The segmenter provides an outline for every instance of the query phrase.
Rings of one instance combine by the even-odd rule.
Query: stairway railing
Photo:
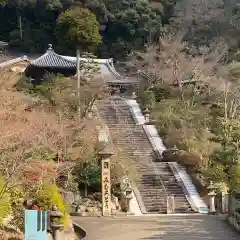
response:
[[[164,192],[164,206],[166,206],[166,210],[168,207],[168,199],[169,195],[165,186],[160,176],[160,174],[158,170],[152,160],[152,157],[150,163],[153,168],[159,182]],[[117,117],[116,115],[116,117],[117,121],[121,119],[123,120],[125,125],[129,125],[127,118],[126,116],[124,119],[121,118],[121,114],[118,114],[122,112],[124,113],[127,111],[123,110],[116,105],[113,99],[115,98],[110,98],[111,106],[115,109]],[[138,148],[136,148],[137,144],[135,140],[136,139],[130,138],[128,135],[127,139],[132,148],[133,149],[138,150]],[[123,98],[119,96],[119,99],[125,102],[127,101]],[[117,131],[120,132],[120,130],[121,129],[117,128]],[[129,108],[127,104],[126,103],[127,108]],[[130,114],[131,114],[130,108],[129,110]],[[147,141],[149,141],[148,138],[147,139],[146,137]],[[159,191],[161,194],[160,188]],[[139,127],[141,127],[140,125]]]

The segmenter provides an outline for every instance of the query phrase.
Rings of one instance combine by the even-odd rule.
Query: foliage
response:
[[[59,115],[61,115],[61,118],[73,119],[78,111],[78,106],[80,103],[81,109],[81,118],[85,118],[91,111],[95,101],[103,98],[108,95],[108,89],[103,79],[99,73],[99,65],[93,60],[96,58],[93,54],[86,53],[81,56],[86,60],[82,61],[80,66],[81,74],[80,100],[79,102],[77,83],[76,79],[69,78],[59,75],[55,75],[47,72],[44,76],[44,81],[40,84],[36,84],[29,79],[22,75],[14,86],[19,91],[23,91],[27,94],[29,94],[34,97],[39,97],[42,99],[47,100],[51,107],[51,111],[55,111]]]
[[[12,221],[11,219],[11,224],[16,228],[20,230],[22,232],[24,232],[24,220],[25,212],[23,207],[21,206],[14,206],[13,209],[12,213],[13,217]]]
[[[106,1],[98,0],[93,1],[77,0],[57,0],[53,1],[19,0],[14,0],[8,1],[2,0],[0,4],[2,10],[0,21],[5,23],[0,26],[0,38],[9,42],[11,46],[19,48],[25,52],[37,52],[44,51],[48,43],[56,45],[59,43],[58,50],[69,54],[75,52],[76,48],[75,44],[68,44],[66,49],[63,42],[66,37],[67,29],[63,30],[64,34],[63,38],[56,37],[57,23],[60,16],[66,14],[66,11],[70,12],[79,11],[74,9],[84,8],[89,10],[96,15],[97,21],[95,26],[100,25],[100,31],[103,41],[97,49],[97,53],[103,57],[124,57],[133,49],[143,48],[144,44],[150,41],[154,42],[160,35],[162,31],[161,25],[163,21],[167,22],[172,15],[174,4],[172,0],[156,1],[151,1],[133,0],[129,1],[119,0],[110,0]],[[83,29],[82,34],[81,43],[85,42],[89,35],[83,35],[87,31]],[[69,24],[77,23],[75,17]],[[94,29],[89,28],[88,34]],[[81,17],[78,22],[83,22]],[[84,27],[86,26],[86,22],[83,21]],[[19,27],[22,26],[22,32]],[[98,41],[101,38],[97,37]]]
[[[0,239],[15,240],[22,240],[24,239],[24,235],[23,234],[15,233],[9,233],[3,230],[0,230]]]
[[[19,76],[12,75],[7,82],[5,75],[11,72],[3,72],[1,80],[0,97],[1,101],[0,108],[1,130],[0,145],[0,170],[4,177],[5,182],[3,187],[4,197],[9,194],[9,203],[16,203],[24,196],[38,198],[40,202],[43,201],[45,207],[49,209],[52,203],[56,203],[59,207],[60,211],[66,212],[64,220],[65,225],[68,225],[67,211],[67,207],[54,182],[59,183],[62,188],[71,185],[76,185],[76,176],[72,172],[74,165],[85,161],[94,162],[91,156],[96,153],[96,147],[97,137],[96,126],[97,122],[93,119],[88,118],[88,109],[86,115],[81,119],[75,116],[76,111],[72,111],[71,101],[75,98],[70,95],[74,92],[76,82],[75,80],[49,74],[45,76],[45,81],[43,85],[35,85],[22,76],[15,86],[26,93],[21,92],[11,88],[13,83]],[[94,91],[90,88],[93,72],[88,62],[82,65],[83,76],[81,88],[88,93],[89,98],[98,99],[101,95],[103,89],[99,88]],[[15,225],[22,229],[23,220],[20,209],[14,207],[13,212]],[[99,175],[94,175],[96,171],[92,171],[90,178],[95,177],[95,180],[99,182]],[[57,180],[67,177],[68,184]],[[66,112],[71,110],[73,114],[71,118]],[[82,101],[85,101],[85,95],[82,94]],[[89,112],[91,107],[88,106]]]
[[[12,203],[17,204],[23,199],[24,195],[23,189],[19,187],[16,187],[9,190],[9,191]]]
[[[46,210],[51,210],[52,206],[55,205],[57,206],[59,211],[64,214],[63,220],[62,220],[65,225],[68,224],[69,219],[69,211],[68,206],[65,202],[63,196],[60,194],[59,189],[56,185],[43,185],[42,190],[35,196],[37,200],[38,198],[39,204],[41,209]]]
[[[226,182],[229,188],[230,193],[236,192],[240,192],[240,155],[239,151],[240,143],[239,141],[240,137],[240,121],[235,119],[220,119],[217,132],[217,136],[213,140],[216,142],[221,144],[220,148],[214,151],[211,157],[212,161],[212,165],[209,167],[208,172],[212,173],[211,178],[217,181],[222,181]]]
[[[0,2],[0,6],[4,7],[7,3],[9,1],[7,0],[1,0]]]
[[[82,164],[80,165],[76,165],[74,170],[77,171],[76,177],[76,181],[78,182],[80,188],[84,186],[85,188],[89,188],[90,186],[91,190],[92,190],[96,192],[100,192],[101,183],[100,180],[101,179],[100,172],[100,165],[96,162],[97,163],[93,163],[92,161],[89,163]]]
[[[128,1],[120,0],[119,1],[113,0],[104,1],[98,0],[95,5],[90,1],[82,1],[85,5],[95,13],[102,27],[102,33],[104,41],[99,50],[106,56],[112,55],[118,58],[122,57],[134,49],[142,48],[147,42],[155,42],[161,34],[161,19],[164,14],[164,8],[170,1],[162,1],[160,5],[151,6],[157,1],[148,1],[132,0]],[[170,16],[166,16],[167,19]]]
[[[3,177],[1,175],[0,178],[0,225],[2,225],[5,218],[11,214],[12,210],[11,204],[11,200],[10,196],[5,188],[5,182]]]
[[[231,62],[233,63],[229,64],[229,70],[233,77],[237,79],[239,79],[240,77],[240,62]]]
[[[169,33],[162,37],[158,45],[148,46],[145,51],[137,52],[131,56],[132,69],[136,70],[141,69],[139,76],[141,80],[141,86],[137,96],[143,110],[147,107],[151,110],[151,117],[155,120],[159,133],[167,147],[177,146],[180,150],[175,154],[171,156],[171,161],[177,161],[189,167],[197,168],[200,167],[202,172],[207,179],[211,178],[208,174],[212,174],[212,178],[220,171],[221,167],[212,162],[212,152],[221,145],[219,141],[213,141],[214,137],[219,135],[218,124],[218,119],[225,116],[225,93],[229,91],[228,98],[229,105],[226,109],[230,111],[229,116],[234,116],[238,113],[237,100],[238,91],[234,82],[229,89],[225,89],[223,82],[219,74],[224,74],[225,80],[233,80],[228,71],[229,67],[222,65],[219,61],[225,53],[225,45],[220,44],[214,49],[207,48],[203,46],[199,48],[202,55],[191,55],[193,47],[182,41],[183,35],[179,33],[173,34]],[[212,169],[206,174],[207,169],[212,164]],[[225,71],[218,72],[219,67]]]
[[[64,44],[76,46],[80,50],[85,51],[93,51],[101,42],[101,37],[99,33],[99,24],[96,19],[95,15],[87,9],[81,8],[75,8],[65,12],[61,14],[57,22],[57,28],[56,28],[58,39],[60,40],[60,44],[64,43]]]

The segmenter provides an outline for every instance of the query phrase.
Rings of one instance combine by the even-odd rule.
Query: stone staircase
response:
[[[136,168],[139,174],[139,178],[138,189],[143,200],[147,212],[152,213],[167,213],[167,196],[175,195],[175,201],[176,213],[192,212],[190,205],[185,197],[182,189],[167,163],[161,162],[154,162],[155,158],[155,154],[144,130],[141,125],[136,125],[133,119],[129,108],[124,99],[116,96],[117,97],[111,97],[97,102],[97,106],[100,116],[108,127],[111,136],[115,145],[119,148],[127,155],[131,155],[136,164]]]

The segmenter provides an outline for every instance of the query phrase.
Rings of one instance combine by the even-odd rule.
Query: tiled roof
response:
[[[76,68],[76,64],[74,62],[67,60],[69,59],[64,58],[60,55],[56,54],[50,44],[49,48],[46,53],[35,60],[31,63],[31,65],[39,67],[44,67],[61,68]]]
[[[76,57],[65,56],[56,54],[52,48],[52,44],[49,44],[49,47],[46,53],[35,60],[31,62],[31,65],[39,67],[61,68],[76,68],[76,61],[77,61]],[[93,62],[97,63],[99,66],[101,74],[107,82],[118,84],[116,83],[124,83],[135,82],[131,79],[125,78],[118,74],[113,65],[113,59],[94,59]],[[90,60],[84,58],[80,58],[80,61],[86,62]]]

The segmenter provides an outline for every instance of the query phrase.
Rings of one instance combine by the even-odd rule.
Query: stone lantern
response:
[[[137,99],[137,96],[135,92],[133,92],[132,95],[132,99],[135,100]]]
[[[50,215],[51,227],[53,240],[60,240],[60,230],[62,229],[63,225],[60,221],[60,220],[64,215],[60,211],[59,212],[57,207],[55,204],[52,208],[52,212],[51,210]]]
[[[208,195],[209,197],[209,214],[214,214],[216,213],[215,204],[215,198],[216,194],[215,190],[215,186],[214,186],[212,181],[210,181],[210,183],[208,187],[207,187],[209,191]]]
[[[127,205],[127,213],[130,215],[135,214],[132,212],[131,201],[133,198],[133,189],[130,187],[129,187],[125,190],[125,194]]]
[[[150,111],[147,107],[146,110],[144,112],[145,123],[147,124],[150,123]]]
[[[127,176],[123,176],[120,182],[120,186],[122,194],[122,203],[124,203],[127,209],[126,210],[126,214],[130,215],[134,214],[132,210],[132,206],[131,201],[132,200],[134,196],[133,193],[133,189],[130,182],[129,178]]]

